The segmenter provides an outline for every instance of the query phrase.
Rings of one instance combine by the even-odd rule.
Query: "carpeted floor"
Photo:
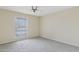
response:
[[[0,45],[0,52],[79,52],[79,48],[77,47],[66,44],[55,41],[42,38],[35,38],[33,39],[29,39],[18,41],[12,43],[4,44]]]

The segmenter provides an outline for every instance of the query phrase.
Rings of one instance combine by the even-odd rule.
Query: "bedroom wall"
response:
[[[72,45],[77,46],[79,47],[79,7],[75,7],[77,8],[73,8],[66,10],[62,11],[52,14],[41,17],[40,23],[41,22],[40,26],[41,26],[40,30],[40,34],[41,36],[49,39],[58,41]]]
[[[28,27],[28,31],[29,35],[28,33],[28,38],[35,37],[39,36],[39,17],[37,17],[33,16],[20,13],[6,10],[0,9],[0,44],[9,42],[17,40],[20,40],[18,39],[17,38],[15,32],[15,25],[16,27],[15,22],[15,18],[18,17],[26,17],[26,20],[27,18],[29,23],[28,24],[29,26]]]

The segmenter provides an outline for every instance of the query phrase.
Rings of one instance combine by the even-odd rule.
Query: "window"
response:
[[[27,21],[26,18],[16,18],[16,35],[18,38],[25,39],[26,38],[26,34],[27,30],[26,32],[27,26],[26,25]]]

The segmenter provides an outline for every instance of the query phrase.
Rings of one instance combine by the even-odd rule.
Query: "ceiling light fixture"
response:
[[[32,11],[35,13],[38,9],[38,7],[36,6],[32,6]]]

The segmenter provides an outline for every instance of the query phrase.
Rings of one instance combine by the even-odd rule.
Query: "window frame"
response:
[[[16,17],[15,24],[15,33],[17,38],[21,39],[25,39],[27,34],[27,22],[28,24],[27,19],[26,17]],[[22,34],[22,31],[24,32],[25,30],[25,33],[20,35],[17,35],[18,29],[19,31],[18,26],[20,25],[17,24],[17,20],[22,20],[22,19],[26,21],[25,24],[25,26],[23,28],[26,28],[23,30],[20,30]],[[22,26],[21,28],[22,29]],[[22,36],[22,37],[21,38],[21,36]]]

